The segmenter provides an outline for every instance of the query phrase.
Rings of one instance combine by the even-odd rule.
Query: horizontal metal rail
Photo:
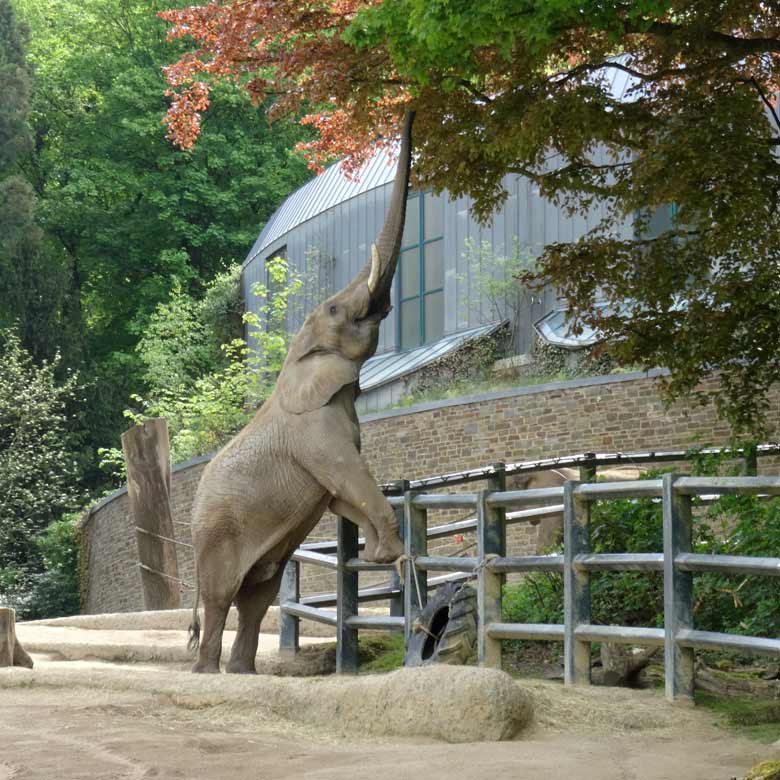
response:
[[[575,628],[574,633],[578,640],[593,642],[608,642],[620,644],[631,644],[653,646],[664,646],[665,633],[663,628],[635,627],[608,625],[581,624]]]
[[[574,495],[580,498],[592,500],[650,497],[662,497],[662,480],[630,480],[628,481],[580,484],[574,488]]]
[[[461,572],[472,571],[478,566],[478,559],[473,557],[423,556],[418,556],[414,561],[415,566],[419,569],[425,571],[450,571]]]
[[[334,571],[338,570],[338,562],[335,556],[328,555],[310,550],[299,549],[292,555],[292,559],[301,563],[305,563],[317,565]]]
[[[404,618],[386,615],[356,615],[347,618],[345,622],[349,628],[364,630],[386,630],[390,631],[403,632],[404,628]]]
[[[575,569],[589,571],[663,571],[664,557],[662,553],[616,554],[579,554],[573,557],[573,565]]]
[[[498,508],[509,508],[518,506],[554,504],[560,504],[563,498],[563,487],[551,487],[534,489],[510,491],[499,491],[491,493],[486,497],[486,502],[489,507]]]
[[[300,603],[286,602],[281,605],[281,611],[289,615],[333,626],[337,626],[337,613],[333,611],[320,609]]]
[[[510,623],[489,623],[486,629],[490,637],[494,639],[512,639],[532,641],[563,641],[564,635],[564,626],[560,624],[532,624]]]
[[[727,574],[780,576],[780,558],[701,554],[685,553],[676,556],[675,563],[682,571],[703,572],[719,572]]]
[[[457,508],[467,508],[472,509],[476,508],[477,498],[476,494],[472,493],[457,493],[453,494],[416,494],[412,500],[413,505],[418,508],[444,509]]]
[[[780,656],[780,640],[756,637],[750,637],[721,633],[685,629],[677,632],[676,641],[680,646],[698,649],[723,649],[749,653],[755,653]]]
[[[369,571],[374,572],[389,571],[391,572],[396,570],[395,563],[380,563],[370,562],[360,558],[352,558],[346,562],[345,567],[348,571]]]
[[[752,495],[757,494],[780,495],[780,477],[760,476],[762,477],[680,477],[675,483],[675,492],[685,495],[698,495],[706,493],[723,495],[730,494]]]
[[[515,573],[540,571],[555,572],[563,572],[564,560],[563,555],[540,555],[538,556],[515,556],[495,558],[487,563],[487,568],[496,573]]]

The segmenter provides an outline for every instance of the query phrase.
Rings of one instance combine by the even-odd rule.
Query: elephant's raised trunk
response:
[[[414,116],[414,111],[407,111],[404,120],[401,138],[401,144],[389,208],[385,222],[375,242],[376,251],[372,251],[369,274],[369,289],[373,299],[386,301],[389,308],[390,289],[400,250],[405,219],[408,186],[410,176],[412,145],[411,133]]]

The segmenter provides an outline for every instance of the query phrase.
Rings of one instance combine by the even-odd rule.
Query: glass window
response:
[[[401,330],[401,349],[404,350],[413,348],[420,345],[420,313],[419,298],[414,298],[401,304],[400,328]]]
[[[425,290],[428,291],[438,289],[444,286],[443,248],[443,239],[438,240],[424,245]]]
[[[424,195],[424,206],[425,240],[429,240],[441,237],[443,234],[444,210],[444,203],[441,195],[435,196],[429,193]]]
[[[444,295],[442,290],[444,283],[444,244],[443,240],[444,202],[442,197],[420,192],[408,200],[402,248],[399,260],[399,299],[400,308],[398,341],[400,350],[405,350],[438,340],[443,335],[444,323]]]
[[[419,295],[420,277],[419,260],[419,247],[401,252],[401,298],[404,299],[414,296]]]
[[[444,309],[444,295],[443,291],[440,291],[428,294],[424,297],[425,305],[425,343],[429,343],[439,340],[443,335]]]
[[[411,196],[407,201],[407,205],[404,229],[402,240],[402,247],[418,245],[420,241],[420,235],[419,195]]]

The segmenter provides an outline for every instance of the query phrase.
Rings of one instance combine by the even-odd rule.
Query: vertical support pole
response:
[[[391,597],[390,602],[390,615],[397,617],[403,616],[404,612],[404,599],[403,592],[401,588],[401,579],[398,572],[394,570],[391,575],[390,582],[391,587],[399,590],[399,593]],[[395,507],[395,513],[402,541],[405,537],[405,506]],[[398,480],[393,487],[392,494],[403,496],[409,488],[409,480]]]
[[[9,667],[14,665],[14,652],[16,640],[15,633],[15,610],[10,608],[0,608],[0,667]]]
[[[596,467],[595,453],[584,453],[585,459],[581,464],[579,470],[579,478],[580,482],[590,483],[596,481],[597,465]]]
[[[590,662],[591,642],[578,640],[575,633],[578,626],[582,624],[589,624],[591,619],[590,578],[589,571],[575,569],[574,560],[577,555],[589,552],[589,502],[575,496],[574,489],[579,483],[574,481],[567,481],[564,486],[564,680],[566,685],[589,685],[591,681],[591,667]]]
[[[742,474],[745,476],[757,476],[758,472],[757,455],[757,445],[754,443],[745,446],[743,450],[743,461]]]
[[[286,614],[282,608],[285,602],[300,603],[300,585],[299,580],[300,566],[299,562],[291,559],[286,564],[282,577],[279,594],[279,603],[280,607],[279,618],[279,624],[280,654],[287,656],[295,656],[299,649],[299,617]]]
[[[418,556],[427,554],[427,511],[413,505],[414,493],[407,490],[404,495],[404,549],[407,559],[405,563],[403,600],[404,616],[404,662],[406,666],[409,650],[409,645],[415,621],[427,602],[427,571],[415,570],[413,559]]]
[[[680,571],[675,564],[676,555],[692,551],[692,528],[691,497],[675,493],[674,484],[680,475],[664,474],[663,479],[663,493],[664,585],[665,663],[665,689],[667,701],[693,701],[694,683],[694,649],[680,647],[677,642],[678,631],[693,628],[693,578],[691,572]]]
[[[480,567],[478,582],[478,629],[477,640],[478,662],[479,666],[501,668],[502,660],[502,648],[500,640],[492,638],[488,635],[488,626],[492,623],[501,621],[503,574],[493,572],[486,564],[486,556],[491,555],[504,556],[506,551],[505,510],[488,507],[486,496],[505,485],[505,475],[502,467],[490,482],[492,489],[480,491],[477,495],[477,538],[478,558]]]
[[[337,648],[337,674],[356,673],[358,669],[358,631],[347,626],[347,620],[358,613],[358,572],[347,570],[345,565],[348,560],[358,557],[358,526],[344,517],[338,517],[337,522]]]

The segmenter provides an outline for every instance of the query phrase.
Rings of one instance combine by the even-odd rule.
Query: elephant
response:
[[[226,668],[227,673],[254,673],[260,623],[277,594],[286,562],[328,509],[357,523],[365,534],[365,560],[391,563],[404,553],[393,508],[381,492],[360,453],[359,421],[355,409],[361,365],[376,351],[380,323],[391,310],[391,288],[403,232],[411,164],[413,112],[408,111],[404,119],[398,163],[386,218],[366,264],[350,283],[311,312],[293,339],[272,393],[245,428],[222,449],[204,470],[193,504],[192,535],[196,567],[197,587],[189,645],[199,650],[194,673],[219,673],[224,624],[232,602],[238,609],[238,630]],[[204,603],[203,638],[197,609],[200,597]]]

